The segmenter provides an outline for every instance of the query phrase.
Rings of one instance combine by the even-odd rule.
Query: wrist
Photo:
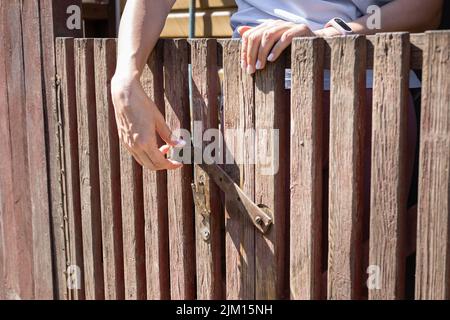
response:
[[[116,82],[127,83],[131,83],[140,80],[140,76],[141,74],[138,70],[134,70],[123,68],[118,67],[115,72],[112,80]]]

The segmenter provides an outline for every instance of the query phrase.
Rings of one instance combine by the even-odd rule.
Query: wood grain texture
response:
[[[422,70],[422,60],[424,44],[425,34],[411,34],[410,37],[410,68],[416,70]],[[377,41],[376,35],[371,35],[366,37],[366,69],[373,69],[374,65],[374,48]],[[325,46],[325,61],[324,68],[328,69],[332,66],[330,65],[331,59],[331,51],[329,46]],[[332,38],[325,38],[325,40],[328,44],[332,44],[335,40]]]
[[[124,260],[125,299],[130,300],[142,300],[146,299],[145,241],[144,229],[143,194],[143,187],[142,168],[133,158],[122,144],[120,150],[121,177],[122,201],[122,221]]]
[[[0,300],[7,300],[7,277],[9,273],[8,267],[8,260],[5,248],[5,242],[7,242],[7,232],[5,229],[5,222],[7,222],[7,212],[11,211],[12,201],[11,193],[12,185],[12,176],[10,152],[9,121],[9,113],[7,101],[7,88],[5,68],[5,64],[6,56],[3,45],[0,45],[0,97],[5,97],[0,102],[0,143],[1,147],[0,160]],[[3,21],[4,6],[3,2],[0,2],[0,17]],[[0,34],[3,34],[3,23],[0,21]]]
[[[155,172],[144,168],[143,175],[144,208],[145,222],[146,271],[147,291],[147,299],[153,300],[160,299],[166,300],[170,298],[169,250],[168,219],[167,194],[167,173],[164,171]],[[146,93],[156,104],[160,112],[164,115],[165,113],[163,78],[163,42],[158,42],[149,58],[147,65],[141,78],[141,82]],[[159,146],[163,144],[162,140],[158,137]]]
[[[223,43],[223,65],[224,71],[223,92],[224,106],[223,117],[225,142],[224,140],[226,163],[224,168],[227,173],[242,189],[250,199],[254,200],[255,184],[255,139],[254,131],[255,125],[254,79],[240,68],[240,40],[231,40]],[[240,299],[255,299],[255,228],[251,220],[247,216],[226,205],[225,209],[226,273],[226,298],[231,300]]]
[[[320,39],[302,39],[293,41],[291,58],[292,74],[291,104],[290,155],[291,155],[290,168],[290,299],[319,299],[321,291],[322,249],[321,245],[322,221],[322,191],[323,159],[323,129],[324,121],[322,107],[323,83],[323,66],[324,42]]]
[[[120,300],[124,298],[123,251],[121,205],[121,197],[116,196],[121,194],[120,177],[120,158],[119,141],[115,119],[115,114],[111,96],[111,81],[116,65],[116,39],[96,39],[94,43],[96,100],[99,162],[100,195],[101,203],[103,259],[105,294],[105,299],[112,300]]]
[[[427,33],[424,51],[422,97],[421,129],[420,146],[418,219],[417,233],[416,290],[415,295],[417,299],[450,299],[450,158],[450,62],[450,31]]]
[[[196,205],[195,212],[196,259],[197,281],[197,298],[202,300],[211,299],[217,300],[222,298],[222,237],[223,213],[221,202],[220,190],[217,186],[199,166],[194,167],[194,182],[197,191],[203,190],[205,195],[204,202],[206,210]],[[198,126],[194,131],[194,135],[199,134],[200,140],[195,139],[199,136],[194,136],[194,146],[204,151],[207,144],[201,139],[206,130],[219,128],[218,118],[219,114],[217,105],[218,99],[217,46],[217,42],[213,39],[191,40],[192,88],[193,109],[192,114],[193,120]],[[205,239],[203,233],[205,231],[209,232],[209,237]],[[202,159],[201,161],[211,161],[214,159]]]
[[[370,225],[369,265],[379,267],[380,273],[379,283],[371,283],[377,287],[369,287],[369,298],[377,300],[384,299],[391,300],[404,298],[405,260],[405,224],[407,200],[406,171],[406,138],[408,97],[408,88],[410,53],[409,33],[397,33],[395,34],[379,34],[375,43],[374,58],[374,78],[372,124],[372,155]]]
[[[10,123],[8,89],[6,66],[9,61],[8,51],[6,45],[7,41],[5,38],[5,42],[0,45],[0,96],[5,98],[0,100],[0,144],[1,148],[0,157],[0,248],[0,282],[0,299],[14,299],[16,294],[20,291],[18,289],[17,268],[15,267],[16,259],[14,256],[17,250],[7,250],[7,248],[15,248],[14,213],[14,209],[12,157],[12,150],[10,132]],[[6,2],[2,1],[0,4],[0,34],[6,35],[6,27],[4,22],[6,21]]]
[[[273,224],[268,234],[264,235],[258,232],[255,233],[256,278],[255,293],[255,299],[280,299],[286,296],[285,276],[289,269],[285,262],[286,246],[286,224],[289,197],[287,180],[289,168],[288,154],[289,154],[288,142],[289,128],[289,102],[284,82],[285,74],[285,55],[283,55],[274,63],[269,63],[264,70],[255,73],[255,118],[256,140],[255,194],[256,204],[263,204],[271,210],[273,217]]]
[[[104,293],[101,218],[100,189],[99,182],[97,128],[96,117],[95,79],[94,70],[94,51],[92,39],[75,39],[75,48],[76,83],[77,97],[77,111],[79,146],[79,161],[81,212],[84,262],[84,278],[86,299],[91,300],[104,299]]]
[[[7,259],[11,262],[10,275],[11,279],[9,291],[10,299],[30,299],[34,298],[33,275],[33,258],[31,200],[29,186],[29,178],[27,136],[26,118],[25,73],[21,18],[21,0],[5,1],[4,8],[3,32],[2,36],[5,53],[7,54],[5,62],[7,91],[7,101],[9,108],[9,120],[11,151],[10,155],[12,164],[11,169],[13,179],[12,184],[13,206],[8,214],[8,226],[11,230],[10,255]]]
[[[194,214],[191,184],[193,177],[193,170],[192,165],[186,164],[181,169],[167,172],[168,200],[170,276],[171,298],[175,300],[194,299],[196,295],[195,248],[194,221]],[[189,98],[188,89],[188,66],[189,48],[186,40],[164,40],[164,76],[166,123],[175,132],[179,129],[189,130],[190,126]]]
[[[22,28],[25,74],[25,110],[26,118],[28,165],[30,175],[29,184],[30,191],[31,211],[27,214],[31,215],[32,235],[34,295],[34,299],[53,299],[53,279],[50,224],[50,215],[47,172],[47,165],[44,122],[44,112],[45,100],[43,88],[43,68],[41,62],[43,58],[42,45],[46,45],[45,41],[41,46],[39,1],[35,0],[22,2]],[[53,229],[53,233],[60,233],[59,241],[55,241],[53,255],[56,259],[59,266],[64,270],[66,262],[66,254],[64,232],[64,215],[59,216],[51,215],[59,221],[58,230]],[[65,297],[65,280],[64,273],[58,272],[56,276],[61,297]]]
[[[366,42],[364,37],[358,36],[336,38],[331,45],[332,52],[331,59],[331,87],[329,159],[329,227],[328,235],[329,239],[328,268],[328,299],[358,299],[361,291],[361,236],[362,198],[362,157],[364,129],[363,120],[365,89],[365,72]]]
[[[73,299],[81,300],[85,298],[84,290],[83,269],[84,271],[81,214],[80,191],[79,164],[78,141],[77,106],[75,70],[74,43],[74,38],[60,38],[56,40],[56,69],[60,83],[57,94],[57,102],[62,113],[64,133],[63,141],[64,151],[64,171],[66,196],[65,201],[68,220],[68,238],[69,242],[68,251],[68,259],[67,264],[70,266],[77,266],[81,272],[81,277],[78,289],[74,288],[69,292],[69,296]]]
[[[63,0],[59,1],[47,0],[39,0],[40,19],[40,39],[42,51],[42,68],[44,99],[46,139],[47,157],[50,160],[48,166],[49,196],[52,221],[52,239],[56,237],[60,239],[64,238],[66,245],[66,268],[69,263],[69,254],[70,240],[69,234],[70,220],[68,220],[68,198],[67,183],[65,174],[66,170],[64,166],[64,121],[62,111],[59,107],[56,94],[59,89],[60,84],[56,72],[55,41],[55,37],[63,35],[58,31],[64,29],[64,36],[78,37],[82,36],[82,30],[69,30],[67,27],[67,19],[66,10],[68,5],[75,4],[81,0]],[[55,299],[71,298],[72,292],[60,289],[64,284],[62,281],[67,277],[59,271],[57,280],[59,285],[55,287]],[[62,266],[62,258],[59,258],[59,265]],[[83,294],[81,289],[78,293]],[[79,161],[76,157],[74,161]],[[62,8],[63,14],[60,13]]]

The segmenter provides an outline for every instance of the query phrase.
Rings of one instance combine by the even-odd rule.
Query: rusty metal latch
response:
[[[240,212],[249,216],[256,228],[264,234],[267,233],[273,222],[272,215],[269,209],[262,205],[257,205],[252,201],[223,169],[216,164],[198,164],[200,168],[204,170],[220,189],[226,194],[227,204]],[[193,184],[193,189],[195,205],[203,212],[208,210],[205,205],[205,197],[199,189]]]

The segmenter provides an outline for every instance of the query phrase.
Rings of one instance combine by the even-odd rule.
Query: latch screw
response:
[[[202,236],[204,241],[208,241],[210,238],[210,233],[209,231],[205,229],[205,230],[202,231]]]
[[[256,216],[255,219],[256,224],[260,225],[262,222],[262,218],[260,216]]]

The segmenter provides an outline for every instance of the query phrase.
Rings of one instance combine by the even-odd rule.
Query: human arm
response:
[[[242,36],[243,42],[241,54],[241,66],[249,73],[253,73],[258,69],[263,69],[268,61],[274,61],[279,57],[283,50],[287,48],[295,37],[304,37],[311,36],[330,37],[340,35],[339,31],[331,27],[325,28],[312,32],[306,25],[277,20],[266,22],[254,28],[242,27],[239,30]],[[366,15],[348,23],[354,32],[358,34],[373,34],[379,32],[391,32],[400,31],[421,32],[428,29],[435,29],[439,24],[443,0],[431,0],[427,1],[419,0],[395,0],[380,8],[381,24],[379,29],[371,29],[367,26],[370,15]]]
[[[114,106],[119,137],[121,141],[139,163],[148,168],[154,170],[174,169],[179,168],[181,164],[165,158],[165,154],[169,151],[170,146],[181,146],[183,142],[172,136],[172,132],[165,122],[164,118],[153,101],[147,96],[140,82],[140,78],[149,55],[154,48],[164,26],[165,20],[175,0],[128,0],[122,18],[119,33],[117,66],[111,85],[112,97]],[[168,144],[158,149],[157,138],[157,133]]]

